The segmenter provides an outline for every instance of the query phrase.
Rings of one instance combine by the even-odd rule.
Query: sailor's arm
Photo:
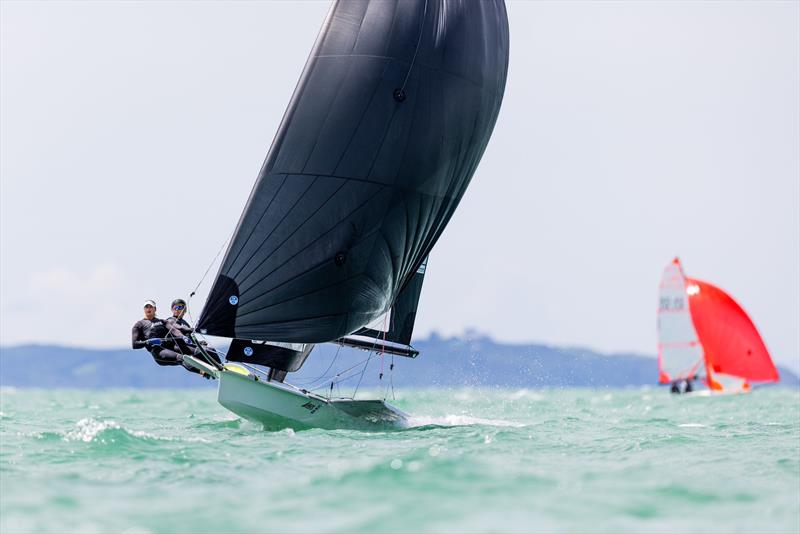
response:
[[[173,335],[177,337],[189,335],[193,333],[194,329],[187,325],[182,325],[173,317],[171,317],[166,320],[167,327]]]
[[[141,322],[137,322],[133,327],[132,332],[132,348],[137,349],[146,348],[146,341],[144,333]]]

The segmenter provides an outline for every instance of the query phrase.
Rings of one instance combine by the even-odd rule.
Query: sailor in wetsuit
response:
[[[203,342],[204,348],[199,348],[189,336],[195,331],[184,318],[187,306],[186,302],[182,299],[176,299],[171,303],[172,316],[165,321],[168,330],[167,339],[174,343],[175,350],[182,354],[195,356],[203,361],[207,360],[206,355],[215,360],[217,364],[221,366],[221,359],[215,350],[206,346],[205,342]]]
[[[671,387],[671,393],[676,394],[692,393],[693,389],[691,380],[697,378],[696,375],[695,377],[682,379],[678,380],[672,382]]]
[[[179,354],[162,346],[162,338],[166,336],[167,332],[167,326],[165,321],[156,317],[156,303],[152,300],[147,300],[144,305],[144,310],[145,318],[136,322],[132,330],[132,349],[146,348],[158,365],[167,366],[183,365],[182,356]]]
[[[139,349],[146,348],[147,335],[153,320],[155,320],[156,308],[156,303],[152,300],[147,300],[144,304],[144,318],[135,323],[132,330],[132,349]]]

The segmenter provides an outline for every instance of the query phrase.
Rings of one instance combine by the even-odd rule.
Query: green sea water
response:
[[[5,389],[0,392],[0,532],[34,532],[736,532],[800,532],[800,393],[791,389],[761,389],[749,395],[714,398],[673,398],[662,388],[642,390],[399,390],[396,405],[415,416],[415,427],[404,431],[374,433],[318,430],[265,432],[257,425],[239,419],[216,404],[214,390],[68,390],[46,391]]]

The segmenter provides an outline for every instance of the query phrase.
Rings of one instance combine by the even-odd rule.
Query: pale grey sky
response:
[[[689,275],[723,286],[748,310],[778,363],[800,367],[800,2],[530,2],[508,1],[512,58],[504,103],[491,143],[465,197],[431,257],[415,333],[459,333],[469,326],[503,340],[588,346],[597,350],[654,352],[657,285],[663,266],[678,253]],[[234,227],[330,2],[1,2],[0,137],[0,344],[43,342],[93,346],[124,346],[145,298],[156,298],[164,312],[173,296],[187,296]],[[198,314],[205,290],[192,303]]]

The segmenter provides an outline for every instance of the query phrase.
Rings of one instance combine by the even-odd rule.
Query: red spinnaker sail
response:
[[[692,320],[705,354],[706,364],[713,373],[732,375],[750,381],[766,382],[779,380],[778,372],[760,335],[755,326],[746,313],[727,293],[711,284],[687,277],[687,291]]]

